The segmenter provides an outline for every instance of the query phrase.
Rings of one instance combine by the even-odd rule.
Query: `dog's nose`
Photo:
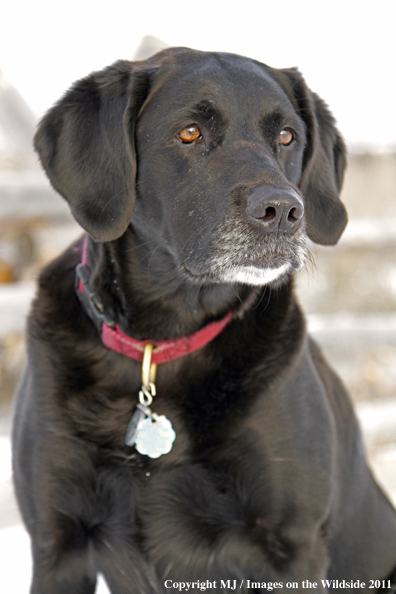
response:
[[[254,189],[252,193],[248,196],[246,209],[248,214],[253,218],[263,223],[262,230],[268,234],[281,232],[285,234],[291,235],[297,231],[301,224],[304,213],[304,208],[302,200],[298,193],[292,187],[278,188],[273,186],[261,185]]]

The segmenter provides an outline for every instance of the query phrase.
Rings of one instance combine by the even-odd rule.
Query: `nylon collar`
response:
[[[76,292],[85,311],[94,323],[105,346],[110,349],[138,361],[143,361],[144,346],[151,343],[154,347],[150,361],[155,364],[161,364],[191,354],[209,343],[222,331],[232,318],[231,311],[222,319],[209,324],[194,334],[173,340],[159,341],[146,340],[140,341],[124,333],[119,326],[105,312],[101,298],[93,289],[89,283],[91,274],[87,261],[88,241],[88,236],[84,236],[82,251],[82,261],[76,268]]]

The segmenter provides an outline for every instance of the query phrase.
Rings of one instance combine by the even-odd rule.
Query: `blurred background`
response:
[[[196,4],[174,0],[144,3],[113,1],[108,5],[82,0],[59,4],[45,0],[21,1],[1,8],[0,65],[0,559],[2,564],[1,591],[27,593],[30,576],[29,542],[20,521],[12,489],[9,436],[11,424],[13,392],[24,365],[24,326],[39,269],[81,234],[64,201],[52,191],[30,146],[38,118],[62,95],[72,82],[121,58],[131,59],[157,47],[155,39],[142,39],[149,34],[171,45],[181,45],[203,50],[227,51],[249,56],[275,67],[298,66],[309,86],[328,102],[349,147],[349,162],[342,197],[350,216],[349,226],[335,249],[309,245],[315,260],[297,279],[298,296],[306,312],[310,330],[349,389],[361,422],[371,466],[389,496],[396,502],[396,120],[394,113],[394,1],[372,4],[353,1],[316,2],[312,0],[228,3],[203,0]],[[105,584],[100,582],[98,592],[107,592]]]

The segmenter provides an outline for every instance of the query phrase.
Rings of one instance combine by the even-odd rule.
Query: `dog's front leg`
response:
[[[96,573],[88,568],[86,552],[74,552],[57,559],[53,552],[48,549],[40,548],[33,543],[33,578],[30,593],[35,594],[94,594],[96,587]]]

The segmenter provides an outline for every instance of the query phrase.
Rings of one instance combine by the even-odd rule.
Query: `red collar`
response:
[[[85,235],[82,251],[82,263],[76,267],[76,291],[85,311],[96,325],[104,345],[108,348],[138,361],[143,361],[144,346],[149,343],[154,345],[151,362],[155,364],[161,364],[189,354],[203,347],[216,337],[225,327],[232,318],[231,311],[223,319],[211,323],[192,335],[173,340],[159,341],[146,340],[140,341],[125,334],[117,324],[106,315],[99,295],[95,293],[89,283],[90,275],[90,270],[87,264],[88,237]]]

